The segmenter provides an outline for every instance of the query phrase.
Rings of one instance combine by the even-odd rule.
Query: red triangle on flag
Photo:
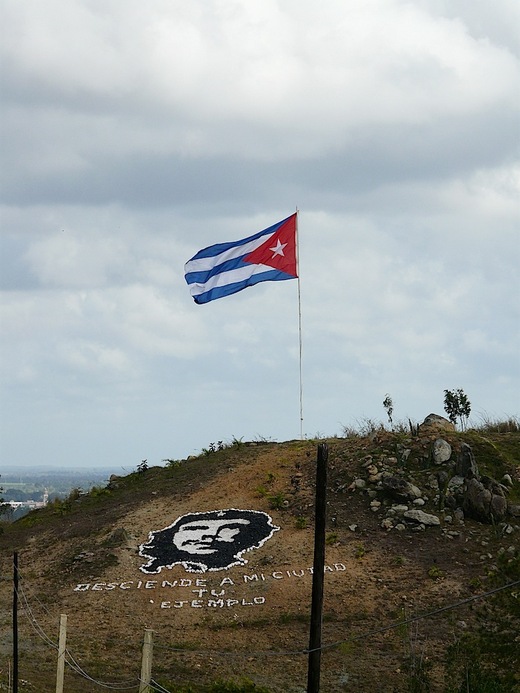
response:
[[[268,266],[288,274],[294,277],[298,277],[297,270],[296,245],[296,212],[286,220],[269,239],[253,251],[243,258],[244,261],[253,264],[260,264]]]

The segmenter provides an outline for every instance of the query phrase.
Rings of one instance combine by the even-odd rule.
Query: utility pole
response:
[[[59,639],[58,652],[57,670],[56,689],[56,693],[63,693],[64,681],[65,660],[66,646],[67,620],[67,614],[61,614],[60,619]]]
[[[326,497],[328,446],[324,443],[318,444],[316,479],[315,522],[315,532],[312,595],[309,648],[307,693],[319,693],[320,687],[321,645],[324,578],[325,554]]]
[[[152,662],[153,640],[153,631],[150,629],[145,629],[143,648],[142,653],[142,663],[140,681],[139,693],[151,693],[150,680],[151,682]]]
[[[14,551],[13,560],[13,602],[12,615],[13,637],[13,685],[12,689],[13,693],[18,693],[18,586],[19,582],[18,563],[18,553]]]

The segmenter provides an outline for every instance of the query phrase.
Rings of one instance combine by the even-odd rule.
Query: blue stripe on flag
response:
[[[216,299],[236,293],[248,287],[264,281],[278,281],[294,279],[294,277],[278,270],[272,270],[254,275],[245,280],[240,282],[230,283],[223,286],[216,287],[206,292],[193,296],[195,303],[200,304],[204,304]]]
[[[275,233],[282,224],[287,220],[285,219],[264,230],[246,238],[237,241],[217,244],[210,246],[199,251],[196,255],[191,258],[189,262],[202,258],[209,258],[220,254],[238,246],[244,245],[250,242],[258,239],[269,234]]]
[[[240,267],[244,267],[249,264],[242,261],[244,256],[228,260],[205,271],[200,271],[186,272],[185,279],[188,284],[197,283],[204,283],[214,276],[218,274],[236,269]]]

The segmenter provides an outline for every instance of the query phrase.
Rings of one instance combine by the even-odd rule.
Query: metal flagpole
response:
[[[300,269],[299,268],[299,242],[298,221],[299,211],[296,207],[296,248],[297,270],[298,300],[298,319],[299,341],[299,393],[300,415],[300,439],[303,439],[303,396],[302,373],[302,326],[301,303]]]

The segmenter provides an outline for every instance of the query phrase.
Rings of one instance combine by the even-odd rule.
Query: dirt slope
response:
[[[6,690],[11,650],[12,553],[19,551],[20,583],[20,676],[29,691],[54,691],[59,614],[68,615],[68,648],[78,667],[94,682],[67,667],[65,691],[75,693],[103,690],[99,682],[115,687],[136,685],[140,670],[141,649],[145,628],[154,630],[153,678],[170,690],[187,691],[218,680],[245,677],[274,693],[306,691],[308,627],[312,578],[314,493],[316,441],[294,441],[280,444],[238,445],[166,468],[155,468],[112,481],[109,487],[32,514],[5,529],[0,540],[0,690]],[[431,692],[447,690],[446,648],[468,630],[477,630],[478,601],[399,628],[385,628],[412,616],[424,614],[485,592],[494,585],[499,555],[513,555],[520,533],[513,520],[498,528],[468,519],[458,522],[439,511],[433,486],[432,435],[403,440],[403,436],[382,432],[369,438],[329,439],[329,463],[322,679],[322,691],[409,691],[412,667],[425,662]],[[240,554],[244,563],[220,570],[190,573],[182,563],[150,575],[141,571],[148,559],[138,553],[152,531],[162,530],[184,515],[230,508],[265,512],[278,529],[258,547]],[[395,471],[425,489],[423,511],[438,515],[441,524],[423,529],[409,522],[399,529],[383,529],[380,525],[391,502],[366,481],[369,464],[395,465]],[[519,435],[484,439],[453,433],[444,436],[456,451],[462,439],[469,440],[484,470],[512,476],[512,499],[519,492]],[[403,446],[412,451],[405,460],[398,457]],[[375,498],[382,506],[370,505]]]

